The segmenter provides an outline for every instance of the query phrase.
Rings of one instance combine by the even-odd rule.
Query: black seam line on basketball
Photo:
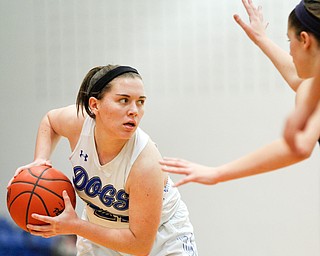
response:
[[[38,197],[42,203],[42,205],[43,205],[47,215],[50,216],[49,210],[48,209],[46,205],[44,200],[36,193],[33,193],[33,195]],[[28,216],[28,213],[25,215]],[[28,209],[29,211],[29,207],[28,205]],[[25,227],[29,230],[27,227],[27,226]]]
[[[30,175],[38,179],[50,181],[64,181],[70,183],[72,185],[71,181],[63,179],[56,179],[42,178],[41,176],[37,176],[33,174],[30,168],[27,169]],[[51,169],[51,167],[46,167],[48,168],[44,169],[42,173],[41,174],[41,175],[49,169]],[[15,182],[19,182],[17,181],[12,183],[12,184],[17,183]]]
[[[49,169],[51,168],[49,167],[45,169],[44,169],[37,179],[37,181],[36,181],[32,190],[31,193],[27,206],[26,218],[25,221],[27,227],[28,221],[29,209],[30,205],[34,192],[35,188],[36,188],[39,181],[39,177],[40,179],[42,175]],[[28,172],[32,175],[33,175],[32,172],[30,168],[28,168]]]
[[[27,192],[22,192],[15,196],[13,200],[11,202],[9,206],[9,212],[11,208],[11,206],[15,201],[15,200],[23,194],[27,194],[32,192],[29,191],[25,191]]]
[[[64,179],[40,179],[38,180],[45,181],[49,181],[53,182],[57,181],[62,182],[66,182],[72,185],[73,184],[69,181]],[[20,184],[18,183],[30,184],[34,185],[34,183],[33,182],[23,181],[17,181],[10,183],[13,184]]]
[[[10,209],[11,207],[11,206],[15,201],[17,198],[24,194],[31,194],[31,192],[29,191],[25,192],[22,192],[17,195],[12,201],[10,204]],[[46,206],[45,203],[45,201],[36,193],[33,194],[38,197],[39,197],[43,204],[45,208],[47,214],[49,215],[49,211]]]
[[[37,184],[39,185],[35,186],[35,187],[40,188],[49,192],[61,199],[63,200],[63,196],[60,195],[54,191],[47,188],[42,185]],[[23,181],[17,181],[19,182],[15,182],[15,184],[21,183],[26,184],[35,185],[35,183]],[[15,198],[21,195],[23,192],[19,194],[15,197]],[[65,180],[60,180],[62,181],[66,181],[64,182],[71,183]],[[30,191],[29,191],[30,193],[32,192]]]
[[[63,196],[62,196],[58,194],[54,191],[47,188],[39,184],[37,186],[37,182],[36,184],[32,182],[22,181],[17,181],[11,184],[27,184],[34,185],[34,188],[37,187],[45,190],[51,193],[59,198],[63,200]],[[55,181],[66,182],[72,185],[73,184],[69,181],[62,179],[60,180],[56,179],[54,180],[48,179],[45,181],[50,181],[54,182]],[[38,179],[42,181],[45,179]]]
[[[41,177],[42,176],[37,176],[32,173],[31,168],[29,168],[27,169],[30,175],[37,178]],[[48,167],[42,171],[41,175],[49,169],[52,167]]]
[[[54,178],[55,179],[47,178],[39,178],[39,180],[50,181],[64,181],[70,183],[72,183],[68,180],[64,179],[60,179]],[[10,184],[13,184],[18,183],[23,181],[15,181]],[[33,176],[37,178],[39,177],[35,176]]]

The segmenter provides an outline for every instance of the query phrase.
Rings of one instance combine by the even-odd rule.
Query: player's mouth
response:
[[[127,122],[123,124],[126,129],[131,130],[135,129],[135,128],[137,125],[138,124],[134,121],[131,121]]]

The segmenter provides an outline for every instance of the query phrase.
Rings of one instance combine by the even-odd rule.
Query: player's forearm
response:
[[[267,37],[262,37],[254,43],[256,43],[256,44],[271,61],[280,73],[281,75],[286,81],[293,90],[296,91],[302,81],[302,79],[298,77],[298,75],[295,67],[291,57],[288,52],[287,52],[281,48],[271,40]]]
[[[232,162],[226,164],[222,166],[218,167],[218,182],[222,182],[254,175],[263,173],[271,171],[285,167],[299,162],[307,158],[306,156],[302,156],[297,154],[290,149],[285,142],[281,139],[259,149],[251,153]]]
[[[48,160],[50,157],[56,145],[60,138],[60,137],[53,129],[50,123],[50,119],[47,113],[43,118],[39,126],[37,135],[35,151],[34,158],[34,160]]]
[[[98,225],[79,219],[77,224],[73,227],[77,227],[75,228],[74,233],[102,246],[109,248],[113,250],[123,252],[128,254],[137,255],[148,255],[150,252],[154,241],[148,241],[137,238],[130,229],[112,229],[108,228]],[[147,235],[149,238],[154,236]]]

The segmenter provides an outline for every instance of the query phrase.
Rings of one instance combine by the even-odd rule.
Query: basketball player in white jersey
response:
[[[74,234],[78,235],[77,244],[77,255],[81,256],[88,255],[96,256],[105,255],[143,255],[160,256],[169,255],[194,256],[198,255],[194,238],[192,225],[189,220],[187,207],[181,200],[178,190],[172,186],[172,182],[166,173],[162,172],[159,163],[161,156],[155,145],[146,133],[139,128],[139,124],[144,112],[144,105],[146,98],[142,79],[137,70],[126,66],[115,66],[110,65],[92,68],[84,79],[79,91],[76,105],[66,107],[49,111],[41,121],[37,137],[34,161],[30,164],[17,169],[16,174],[23,168],[38,165],[50,165],[50,156],[56,144],[61,136],[68,139],[72,152],[70,158],[74,171],[73,182],[79,197],[87,204],[80,219],[71,205],[67,193],[63,193],[66,207],[63,213],[56,217],[50,217],[34,214],[33,218],[49,223],[43,226],[28,225],[31,234],[40,236],[47,237],[65,234]]]

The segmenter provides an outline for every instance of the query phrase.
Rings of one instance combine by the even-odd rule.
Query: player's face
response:
[[[302,77],[304,72],[300,69],[303,69],[302,60],[303,60],[302,55],[302,46],[301,42],[298,37],[297,37],[293,28],[289,28],[287,33],[290,44],[290,55],[292,56],[294,64],[296,68],[297,72],[300,77]]]
[[[144,103],[146,99],[143,83],[141,79],[137,78],[118,77],[111,82],[112,86],[110,91],[106,92],[102,99],[96,101],[95,116],[96,114],[96,128],[105,132],[115,138],[124,139],[129,139],[136,130],[144,114]]]

